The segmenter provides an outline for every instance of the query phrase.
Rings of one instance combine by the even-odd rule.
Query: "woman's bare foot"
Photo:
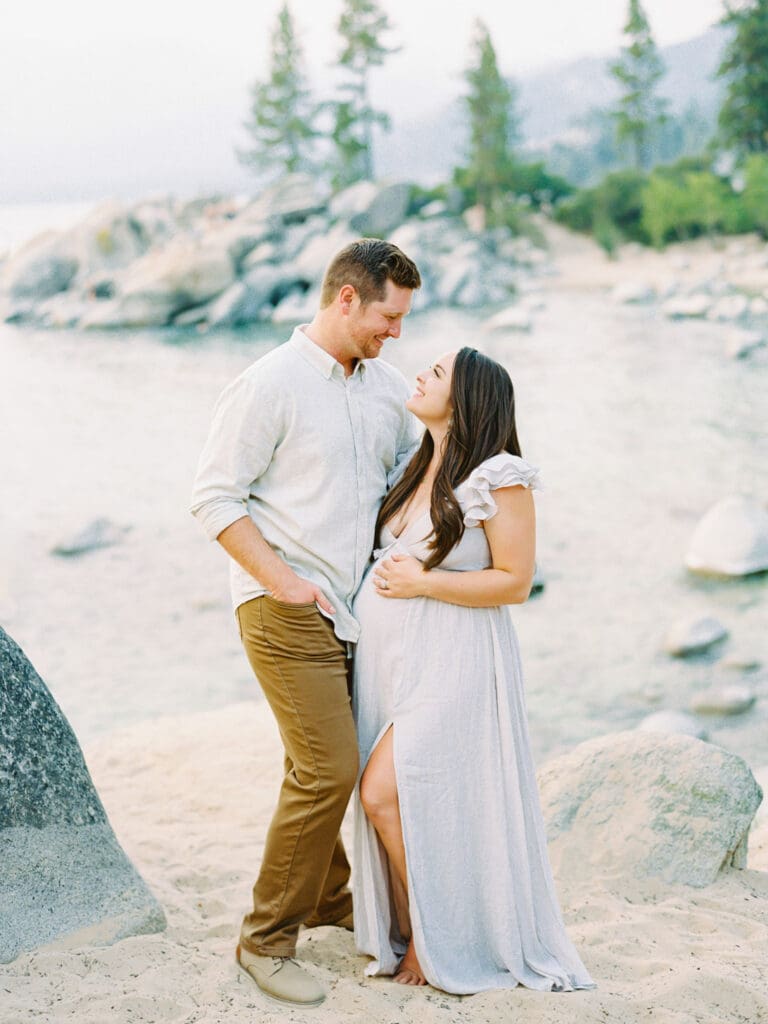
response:
[[[421,967],[416,954],[413,939],[411,939],[406,952],[394,976],[394,980],[398,983],[407,985],[418,986],[428,985],[427,981],[423,974]]]

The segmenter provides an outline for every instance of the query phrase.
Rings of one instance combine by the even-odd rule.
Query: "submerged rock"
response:
[[[541,594],[544,590],[546,586],[546,578],[538,563],[535,566],[534,576],[531,587],[530,596]]]
[[[712,305],[712,297],[708,294],[700,293],[687,296],[680,296],[669,299],[662,304],[662,312],[671,319],[701,318],[706,316]]]
[[[756,695],[750,687],[735,685],[728,685],[719,687],[713,687],[696,695],[691,702],[690,706],[693,713],[716,715],[738,715],[750,710],[756,702]]]
[[[568,753],[544,764],[538,778],[552,861],[562,875],[583,878],[585,871],[618,873],[635,878],[659,876],[668,882],[700,887],[712,883],[723,866],[746,867],[748,831],[763,794],[745,761],[731,753],[686,736],[658,736],[635,731],[618,733],[583,743]]]
[[[613,288],[612,295],[612,299],[616,302],[622,304],[644,304],[652,302],[656,299],[656,291],[652,286],[644,282],[638,281],[626,281],[618,284]]]
[[[533,321],[530,310],[521,306],[510,306],[486,319],[481,326],[486,331],[498,331],[507,330],[529,332],[533,326]]]
[[[753,672],[762,668],[762,661],[750,651],[739,649],[729,651],[720,663],[720,666],[729,670],[736,672]]]
[[[685,558],[685,565],[690,571],[703,574],[726,576],[743,576],[768,570],[768,511],[754,499],[735,494],[722,499],[709,510],[694,530]]]
[[[653,713],[645,718],[637,727],[640,732],[647,732],[660,733],[670,735],[684,735],[703,740],[709,739],[707,730],[690,715],[684,712],[666,710]]]
[[[749,311],[749,300],[745,295],[739,294],[722,296],[710,309],[707,314],[708,319],[721,322],[736,321],[746,316]]]
[[[756,349],[762,347],[765,341],[763,332],[757,331],[750,331],[738,329],[730,332],[726,339],[725,348],[726,354],[733,359],[740,359],[744,358]]]
[[[728,637],[728,631],[715,617],[694,615],[680,619],[672,625],[665,636],[664,645],[664,650],[672,656],[683,657],[704,652]]]
[[[0,887],[0,962],[9,962],[23,952],[67,937],[68,942],[110,944],[129,935],[158,932],[166,926],[163,911],[119,846],[90,777],[74,733],[42,680],[15,642],[0,627]]]
[[[115,545],[121,541],[127,528],[118,526],[105,517],[94,520],[72,537],[61,541],[51,550],[52,554],[67,557],[77,556],[93,550]]]

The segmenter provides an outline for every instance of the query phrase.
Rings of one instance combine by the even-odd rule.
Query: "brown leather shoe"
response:
[[[256,984],[265,995],[276,1001],[304,1007],[318,1006],[325,1000],[325,992],[318,982],[291,957],[263,956],[251,953],[238,945],[236,951],[236,959],[240,967]]]

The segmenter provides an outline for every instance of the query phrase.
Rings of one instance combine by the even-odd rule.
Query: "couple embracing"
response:
[[[559,992],[593,985],[565,932],[550,871],[528,738],[517,643],[505,605],[526,601],[534,572],[536,471],[521,456],[515,426],[513,386],[504,368],[471,348],[445,353],[417,376],[413,391],[397,370],[377,358],[388,339],[398,337],[421,278],[415,264],[392,243],[364,238],[340,251],[326,270],[316,317],[236,379],[220,397],[196,478],[192,512],[230,555],[233,598],[243,646],[277,722],[285,750],[284,779],[237,951],[238,962],[266,995],[291,1005],[319,1005],[323,987],[294,959],[300,926],[334,925],[354,930],[358,950],[372,958],[365,972],[460,994],[517,985]],[[353,897],[340,827],[352,791],[356,802]]]

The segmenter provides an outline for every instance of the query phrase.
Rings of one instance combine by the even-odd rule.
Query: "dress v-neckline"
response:
[[[416,522],[422,519],[431,512],[431,506],[426,506],[420,514],[412,516],[398,534],[395,534],[393,530],[386,523],[386,527],[395,540],[400,540]]]

